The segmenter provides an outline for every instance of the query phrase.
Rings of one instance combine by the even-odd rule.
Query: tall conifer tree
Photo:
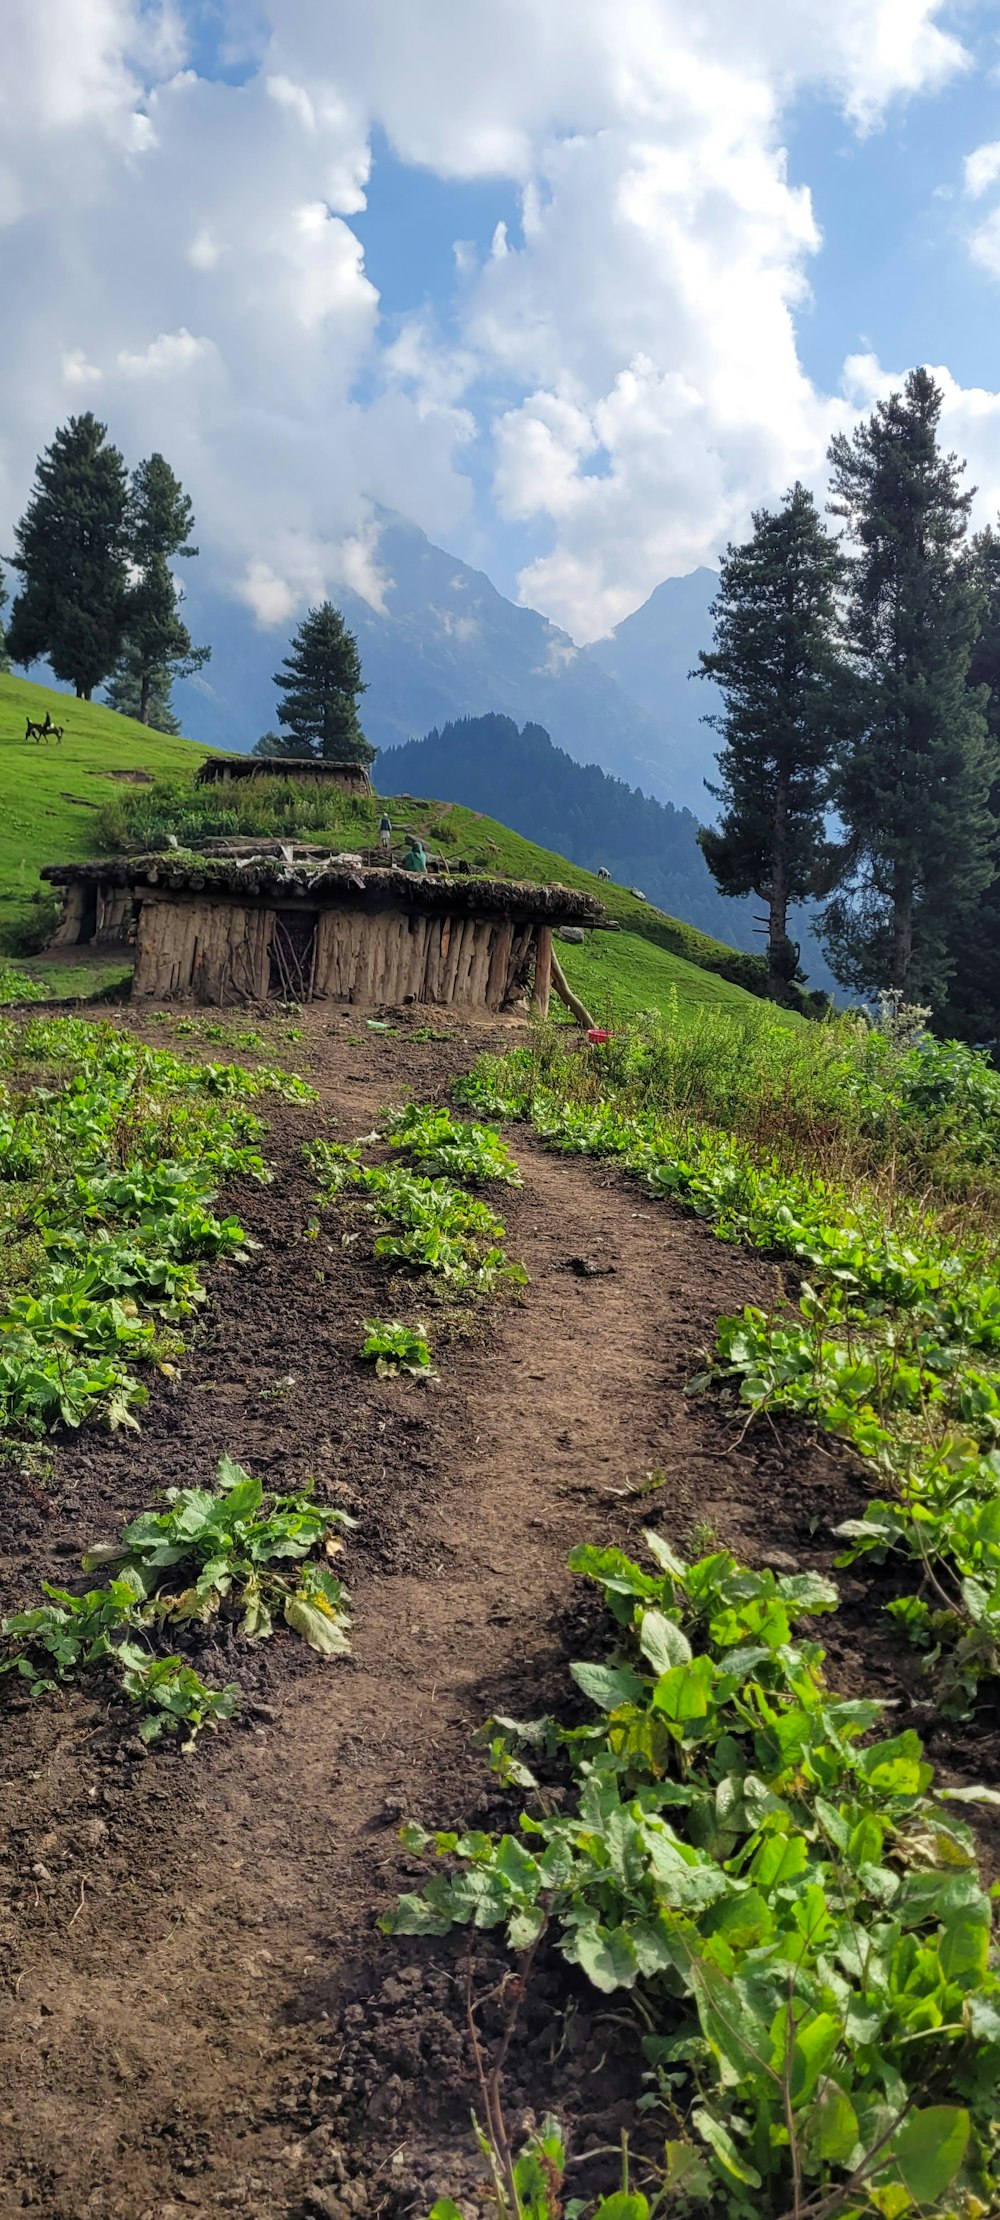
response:
[[[144,723],[152,729],[172,735],[180,734],[181,726],[173,710],[171,690],[173,673],[167,664],[151,668],[138,660],[134,651],[127,645],[123,655],[107,683],[103,694],[106,705],[118,713]]]
[[[824,809],[843,707],[844,675],[834,648],[836,594],[841,567],[838,549],[823,527],[810,492],[796,482],[779,510],[754,513],[752,539],[740,546],[730,546],[721,565],[720,590],[713,607],[716,645],[700,655],[701,673],[720,685],[725,708],[707,720],[722,736],[718,786],[705,782],[724,806],[720,828],[702,828],[698,838],[720,891],[737,897],[754,891],[768,910],[768,993],[781,1000],[797,967],[797,949],[788,941],[788,904],[827,886],[831,850],[825,838]]]
[[[911,999],[941,1000],[952,965],[948,936],[994,875],[989,797],[996,759],[979,696],[967,683],[978,627],[979,594],[965,539],[972,492],[961,489],[961,464],[937,443],[942,394],[926,369],[918,369],[850,435],[838,434],[831,446],[833,513],[843,518],[849,561],[844,637],[858,675],[860,708],[856,728],[842,755],[834,796],[846,830],[851,879],[825,912],[824,929],[834,970],[843,982],[866,991],[886,986]]]
[[[359,721],[358,702],[365,688],[356,640],[345,624],[342,615],[327,601],[307,613],[295,632],[288,655],[273,678],[282,697],[276,713],[283,730],[278,751],[270,734],[255,752],[310,756],[367,765],[373,761],[375,752],[365,738]]]
[[[15,530],[16,552],[12,562],[24,581],[12,607],[7,646],[12,660],[23,665],[47,656],[57,677],[74,686],[78,697],[86,699],[113,668],[121,653],[126,625],[128,577],[127,480],[124,461],[118,449],[106,443],[106,428],[89,412],[63,425],[36,465],[36,481],[25,512]]]
[[[7,651],[6,634],[3,612],[7,604],[8,597],[4,582],[2,569],[0,569],[0,674],[7,673],[11,667]]]
[[[117,684],[138,687],[136,706],[128,711],[144,723],[156,723],[149,710],[153,692],[157,691],[162,715],[165,695],[168,715],[171,676],[190,677],[210,659],[209,647],[195,648],[181,614],[182,601],[169,567],[174,559],[192,559],[199,551],[189,543],[194,526],[192,502],[164,457],[156,452],[142,462],[132,475],[129,499],[129,550],[134,574],[128,595],[126,657],[117,674]]]
[[[1000,1038],[1000,874],[983,888],[973,906],[957,918],[949,935],[949,952],[953,967],[947,1002],[940,1014],[943,1030],[974,1041],[995,1041]],[[969,686],[975,691],[984,688],[986,721],[997,756],[991,798],[993,868],[1000,873],[1000,529],[986,528],[972,540],[973,573],[980,592],[980,626],[969,667]]]

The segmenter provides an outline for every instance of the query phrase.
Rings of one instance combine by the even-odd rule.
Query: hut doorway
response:
[[[97,929],[98,899],[98,886],[96,881],[89,881],[84,885],[77,942],[81,945],[92,943]]]
[[[275,913],[269,949],[269,993],[280,1000],[300,1003],[311,1000],[315,958],[318,911],[295,910]]]

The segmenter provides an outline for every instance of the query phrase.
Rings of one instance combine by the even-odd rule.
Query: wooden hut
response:
[[[228,783],[265,778],[291,779],[297,784],[327,785],[342,793],[364,797],[371,795],[371,784],[367,769],[356,762],[342,762],[319,758],[240,756],[208,757],[196,775],[195,784]]]
[[[546,1010],[552,977],[552,930],[558,925],[604,923],[604,912],[594,897],[568,888],[472,877],[420,876],[395,868],[368,868],[271,844],[268,854],[212,855],[176,851],[46,868],[42,877],[65,889],[63,915],[52,944],[135,942],[134,997],[218,1004],[320,999],[357,1004],[435,1003],[497,1010],[510,1007],[530,991]]]

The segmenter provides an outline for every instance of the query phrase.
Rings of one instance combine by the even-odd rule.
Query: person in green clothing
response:
[[[427,862],[425,850],[422,842],[418,836],[410,834],[408,847],[401,859],[401,868],[416,873],[425,873],[427,869]]]

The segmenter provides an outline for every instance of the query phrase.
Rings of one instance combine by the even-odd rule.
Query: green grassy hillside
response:
[[[37,874],[42,864],[109,852],[172,831],[187,846],[213,835],[287,833],[349,847],[373,844],[382,803],[304,790],[286,781],[252,789],[195,788],[192,780],[205,752],[189,740],[168,738],[107,710],[11,677],[0,677],[0,949],[18,952],[44,939],[48,912]],[[622,930],[592,935],[583,947],[559,943],[560,959],[572,984],[595,1011],[664,1008],[674,995],[682,1006],[744,1006],[749,998],[737,981],[748,959],[485,816],[446,802],[397,797],[388,803],[397,832],[417,828],[442,855],[536,883],[557,882],[596,893]],[[25,716],[43,718],[46,710],[67,728],[62,745],[24,741]],[[73,992],[65,967],[28,960],[21,965],[50,991]],[[154,784],[133,784],[121,775],[134,770],[150,773]],[[92,980],[98,989],[110,983],[106,958]],[[81,989],[89,983],[87,965],[73,968]]]
[[[190,741],[163,736],[97,705],[83,702],[17,677],[0,675],[0,949],[17,949],[40,921],[33,898],[39,891],[38,871],[43,864],[96,853],[96,824],[101,805],[115,793],[121,772],[143,769],[157,777],[182,776],[196,769],[204,754]],[[66,729],[63,743],[25,741],[25,718],[43,720],[46,712]]]

